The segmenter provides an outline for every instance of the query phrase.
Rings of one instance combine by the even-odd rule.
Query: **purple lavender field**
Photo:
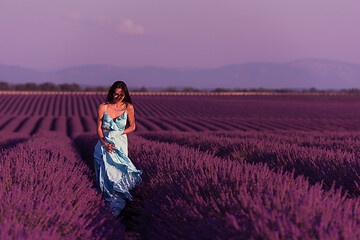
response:
[[[261,96],[133,96],[137,130],[129,136],[129,156],[138,169],[143,170],[143,183],[132,191],[134,201],[128,203],[119,219],[114,219],[104,204],[95,187],[92,153],[97,140],[95,132],[96,109],[106,96],[101,94],[88,95],[84,94],[0,94],[0,144],[2,153],[0,163],[0,239],[117,239],[130,238],[129,231],[139,239],[360,239],[360,95],[291,95]]]

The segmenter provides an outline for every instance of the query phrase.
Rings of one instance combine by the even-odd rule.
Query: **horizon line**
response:
[[[20,68],[40,72],[56,72],[73,68],[78,68],[92,66],[103,66],[119,68],[126,68],[130,69],[143,68],[160,68],[178,70],[195,70],[216,69],[221,68],[227,66],[235,66],[253,64],[287,64],[304,61],[324,61],[336,63],[350,64],[355,65],[360,65],[360,63],[350,62],[352,61],[340,60],[331,59],[325,58],[310,57],[306,58],[302,58],[285,61],[279,62],[281,61],[252,61],[240,63],[232,63],[224,64],[216,66],[202,67],[185,67],[177,66],[179,67],[169,66],[169,67],[158,65],[150,65],[144,64],[146,65],[129,66],[119,65],[107,63],[97,63],[83,64],[75,65],[64,67],[58,67],[46,70],[32,67],[28,67],[20,65],[14,64],[8,64],[0,63],[0,66],[5,66],[7,67]]]

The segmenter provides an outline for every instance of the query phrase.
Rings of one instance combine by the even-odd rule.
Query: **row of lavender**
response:
[[[179,117],[192,118],[194,114],[198,117],[215,117],[221,115],[228,117],[254,119],[267,117],[276,119],[289,118],[315,119],[319,117],[325,119],[360,119],[360,111],[354,111],[360,104],[360,96],[356,95],[327,96],[287,95],[282,95],[280,96],[132,96],[133,102],[136,108],[136,113],[138,117],[156,117],[160,116],[169,117]],[[15,94],[13,95],[0,95],[0,115],[52,116],[90,116],[95,117],[98,105],[105,100],[105,95],[86,95],[82,94],[72,95],[66,95],[30,94],[27,95]]]
[[[241,130],[244,131],[285,130],[314,131],[327,131],[333,129],[349,131],[357,131],[360,124],[355,120],[348,119],[346,120],[322,120],[284,119],[280,120],[270,119],[233,119],[221,118],[217,119],[201,118],[195,116],[192,118],[168,118],[164,117],[152,118],[136,118],[136,132],[144,132],[173,131],[188,132],[227,131]],[[0,132],[12,133],[16,132],[28,134],[33,134],[44,131],[54,131],[63,133],[72,138],[87,132],[95,132],[96,124],[96,119],[89,116],[74,116],[70,117],[60,116],[56,117],[50,116],[32,116],[20,115],[18,116],[4,115],[0,117]]]
[[[264,163],[273,169],[277,169],[281,168],[290,172],[294,171],[296,176],[301,175],[306,176],[311,183],[318,183],[323,182],[325,189],[330,189],[333,185],[346,191],[348,195],[355,197],[360,196],[360,132],[315,132],[287,131],[250,132],[234,131],[232,132],[182,133],[145,133],[140,135],[148,139],[173,143],[198,149],[211,152],[218,157],[223,157],[241,162],[256,163]]]
[[[360,112],[355,109],[360,109],[360,97],[355,95],[341,96],[285,96],[134,96],[135,115],[137,122],[137,132],[152,131],[172,131],[195,132],[199,131],[240,130],[248,131],[255,130],[288,130],[293,129],[311,131],[331,130],[335,129],[352,131],[357,130],[360,123]],[[43,131],[53,131],[62,132],[73,138],[80,134],[87,132],[95,132],[96,109],[99,104],[104,101],[105,96],[101,95],[18,95],[0,95],[0,131],[17,132],[32,134]]]
[[[278,158],[267,159],[272,155],[264,155],[266,148],[261,148],[261,144],[272,141],[293,150],[286,152],[284,148],[278,154],[283,153],[284,161],[291,162],[291,158],[285,159],[285,155],[295,151],[294,155],[303,153],[292,146],[305,147],[314,146],[314,150],[334,151],[338,150],[345,155],[339,155],[339,159],[331,159],[324,164],[331,169],[344,156],[352,153],[356,157],[359,144],[356,133],[290,133],[226,132],[188,134],[176,132],[169,134],[163,133],[135,135],[129,135],[129,154],[135,165],[144,171],[142,184],[133,191],[134,202],[129,203],[123,213],[128,219],[127,225],[147,239],[229,239],[233,238],[260,239],[360,239],[360,198],[347,198],[338,190],[331,188],[324,189],[321,183],[309,181],[298,172],[306,169],[306,164],[300,169],[296,168],[295,174],[276,169],[271,163]],[[64,136],[43,133],[30,137],[16,134],[12,140],[2,141],[2,155],[0,159],[0,195],[1,199],[0,230],[0,239],[27,238],[35,237],[55,239],[64,238],[71,239],[75,238],[88,239],[123,237],[123,227],[113,220],[93,186],[93,175],[80,159],[70,140]],[[97,139],[95,134],[79,136],[74,140],[84,159],[90,166],[93,162],[92,151]],[[302,162],[315,160],[301,155]],[[249,154],[244,156],[242,149],[246,149]],[[345,168],[339,170],[338,177],[340,177]],[[315,166],[314,176],[320,173]],[[255,142],[259,137],[262,142]],[[308,170],[313,166],[309,163]],[[257,161],[251,158],[258,157]]]
[[[1,148],[0,169],[0,239],[120,239],[124,239],[124,227],[112,217],[111,213],[104,205],[99,194],[93,186],[93,174],[81,159],[69,138],[57,133],[38,134],[31,137],[20,133],[7,136],[1,135],[0,144]]]
[[[127,205],[123,214],[129,218],[127,223],[145,239],[284,239],[360,239],[360,198],[347,198],[338,190],[332,187],[325,190],[320,182],[312,183],[302,176],[297,176],[293,173],[271,168],[262,162],[255,164],[246,161],[232,152],[227,153],[227,144],[221,145],[221,140],[226,138],[214,135],[204,142],[207,138],[198,134],[181,134],[177,132],[169,134],[164,133],[135,135],[129,135],[129,154],[136,167],[143,170],[143,183],[133,191],[134,202]],[[75,140],[84,154],[83,158],[92,161],[87,149],[95,145],[96,135],[82,135]],[[231,133],[226,139],[238,138],[241,133]],[[248,139],[257,137],[248,133],[243,136]],[[326,147],[329,142],[324,141],[322,146]],[[187,141],[193,139],[193,146]],[[162,142],[167,138],[170,143]],[[315,136],[311,141],[316,142]],[[307,145],[308,140],[302,142]],[[267,161],[265,155],[263,161]],[[293,141],[297,141],[296,136]]]

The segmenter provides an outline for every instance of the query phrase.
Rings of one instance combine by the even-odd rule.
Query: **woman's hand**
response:
[[[106,150],[109,154],[114,152],[116,148],[115,149],[114,144],[110,143],[105,143],[104,146]]]

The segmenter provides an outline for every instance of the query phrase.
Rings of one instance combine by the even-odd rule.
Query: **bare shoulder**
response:
[[[127,103],[127,107],[126,105],[127,110],[133,111],[134,109],[134,107],[131,103]]]
[[[100,113],[104,113],[105,111],[105,107],[106,103],[104,102],[105,103],[101,103],[98,108],[98,112]]]

